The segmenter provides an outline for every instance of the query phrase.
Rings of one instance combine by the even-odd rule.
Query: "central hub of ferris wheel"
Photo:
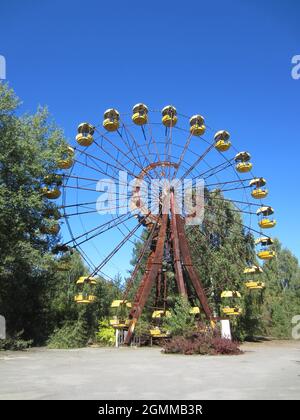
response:
[[[168,314],[167,294],[173,285],[166,274],[165,263],[171,268],[178,294],[190,299],[192,292],[195,312],[208,320],[211,326],[219,316],[238,316],[242,310],[237,304],[233,304],[240,295],[238,290],[229,290],[225,282],[221,298],[229,302],[221,307],[222,315],[212,311],[210,298],[213,286],[207,278],[201,278],[193,263],[187,231],[187,227],[194,216],[193,205],[184,211],[178,211],[177,185],[188,178],[193,182],[201,179],[205,180],[203,209],[208,216],[198,228],[204,233],[207,226],[211,227],[217,218],[225,216],[217,214],[217,203],[231,203],[234,210],[248,219],[237,222],[240,229],[246,229],[252,234],[258,234],[256,245],[262,247],[257,253],[258,259],[267,260],[275,256],[271,238],[263,233],[263,229],[275,227],[276,221],[270,217],[275,210],[261,201],[268,196],[265,179],[254,175],[249,151],[235,152],[233,157],[227,156],[233,148],[229,133],[225,130],[214,131],[205,125],[204,117],[199,114],[189,117],[177,113],[175,106],[169,105],[161,109],[159,121],[157,117],[158,110],[150,110],[142,103],[135,105],[130,120],[113,108],[105,110],[102,127],[85,122],[79,125],[76,139],[77,147],[65,146],[57,163],[60,173],[47,176],[42,193],[49,200],[59,198],[63,187],[62,202],[58,209],[64,214],[56,214],[50,205],[47,222],[43,228],[45,234],[56,234],[60,228],[58,220],[63,215],[69,240],[57,247],[57,252],[63,259],[72,246],[77,249],[90,269],[90,274],[77,280],[79,294],[75,297],[78,304],[98,304],[91,288],[97,283],[97,276],[110,277],[102,270],[109,264],[114,264],[114,257],[122,247],[132,241],[141,232],[143,238],[135,267],[127,281],[125,291],[121,300],[112,302],[112,307],[118,310],[112,323],[113,327],[127,330],[126,343],[130,343],[140,316],[155,287],[153,318]],[[108,204],[106,219],[100,223],[95,194],[99,194],[99,176],[109,180],[113,183],[118,181],[118,172],[126,170],[132,188],[130,192],[115,188],[106,200]],[[244,263],[245,287],[249,290],[261,290],[265,285],[252,277],[262,271],[255,260],[248,260]],[[121,234],[121,239],[111,252],[102,257],[100,263],[94,263],[90,243],[100,253],[102,246],[101,237],[108,235],[106,241],[110,243],[112,231]],[[144,198],[143,193],[156,180],[161,184],[156,193],[156,208]],[[251,226],[253,215],[259,218],[257,230]],[[151,329],[152,336],[164,336],[163,332],[158,329]],[[128,314],[121,319],[120,313],[125,306]],[[195,187],[191,183],[190,190],[193,203]],[[250,190],[251,199],[247,194]]]

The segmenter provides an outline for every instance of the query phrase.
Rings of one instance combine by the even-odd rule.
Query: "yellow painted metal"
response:
[[[93,285],[97,284],[97,281],[95,277],[81,276],[76,282],[76,284],[84,284],[84,283]]]
[[[232,142],[223,140],[219,140],[215,143],[215,147],[218,151],[223,152],[227,151],[231,147],[231,143]]]
[[[131,302],[129,302],[126,300],[114,300],[111,304],[111,308],[117,308],[123,305],[126,305],[126,307],[131,308],[132,306]]]
[[[172,127],[176,125],[177,121],[177,111],[175,107],[170,105],[164,107],[161,112],[162,114],[162,123],[167,127]]]
[[[259,274],[263,272],[263,269],[261,267],[254,265],[250,266],[252,267],[247,267],[245,268],[243,273],[248,275]]]
[[[152,318],[157,318],[170,317],[171,315],[170,311],[166,310],[168,311],[160,310],[154,310],[152,314]]]
[[[265,219],[260,220],[258,223],[261,228],[265,229],[269,228],[273,228],[276,224],[276,220],[272,220],[268,218],[263,218]]]
[[[223,313],[229,316],[237,316],[241,314],[242,312],[242,308],[238,307],[233,307],[225,306],[227,307],[223,307],[222,310]]]
[[[172,127],[176,125],[177,121],[177,116],[172,116],[172,117],[168,115],[166,115],[162,117],[162,121],[163,125],[165,125],[167,127]]]
[[[63,169],[69,169],[73,166],[74,162],[75,161],[71,158],[66,158],[68,159],[60,159],[57,164],[58,168]]]
[[[155,338],[165,338],[169,336],[171,334],[168,332],[164,332],[159,329],[161,328],[155,327],[153,328],[151,328],[150,331],[149,330],[151,336]]]
[[[253,166],[251,162],[239,162],[236,166],[236,170],[241,173],[245,173],[251,171],[252,167]]]
[[[201,125],[201,126],[196,124],[190,127],[190,133],[195,136],[200,136],[204,134],[206,129],[206,127],[205,125]]]
[[[147,114],[142,115],[138,113],[136,113],[132,115],[132,121],[137,125],[141,126],[147,123],[148,119],[148,118]]]
[[[57,164],[58,168],[63,169],[68,169],[72,167],[74,163],[73,156],[74,158],[75,153],[74,149],[70,146],[67,146],[67,148],[62,157],[58,160]]]
[[[141,103],[134,105],[132,112],[133,110],[132,120],[135,124],[140,126],[146,124],[148,121],[148,109],[146,105]]]
[[[206,129],[204,122],[204,117],[198,114],[192,116],[189,121],[190,125],[190,133],[195,136],[200,136],[204,134]]]
[[[246,282],[245,285],[248,289],[253,290],[263,289],[265,287],[265,283],[264,282],[252,281],[248,281],[250,282]]]
[[[228,297],[237,298],[241,298],[241,295],[239,291],[223,291],[221,294],[221,298],[230,298]]]
[[[262,259],[263,260],[268,260],[274,258],[276,255],[275,251],[271,250],[262,250],[257,253],[258,258]]]
[[[105,111],[104,115],[103,126],[107,131],[112,132],[118,130],[119,126],[119,117],[120,119],[119,112],[115,109],[109,109]]]
[[[80,133],[76,136],[76,140],[79,145],[86,147],[90,146],[93,143],[94,139],[92,135],[90,134],[84,134]]]
[[[266,189],[257,188],[253,190],[252,190],[251,194],[253,198],[257,199],[261,199],[267,197],[268,193],[268,190]]]
[[[112,327],[120,329],[123,329],[128,327],[130,323],[130,320],[128,319],[121,319],[116,316],[111,319],[110,320],[109,322]]]
[[[107,131],[112,132],[118,130],[119,126],[119,121],[115,120],[111,121],[110,119],[105,119],[103,122],[103,126]]]
[[[92,303],[96,300],[96,296],[94,295],[85,295],[82,293],[80,293],[74,296],[74,298],[75,302],[79,303],[88,304]]]
[[[56,199],[60,197],[61,193],[61,191],[57,188],[50,189],[46,187],[43,187],[41,190],[42,194],[49,199]]]

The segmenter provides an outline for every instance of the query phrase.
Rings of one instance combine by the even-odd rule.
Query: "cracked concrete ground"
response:
[[[198,399],[300,399],[300,341],[273,341],[260,343],[248,343],[243,345],[244,354],[237,356],[197,356],[165,355],[161,353],[159,348],[88,348],[72,350],[54,350],[38,348],[23,352],[0,352],[0,399],[95,399],[99,400],[112,399],[178,399],[183,400]]]

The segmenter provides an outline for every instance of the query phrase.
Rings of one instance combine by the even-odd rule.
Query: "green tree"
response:
[[[8,333],[12,335],[23,330],[25,338],[33,338],[36,343],[45,340],[47,333],[46,307],[48,298],[47,292],[54,273],[51,267],[52,255],[50,251],[52,247],[59,239],[58,235],[42,235],[40,230],[45,222],[45,213],[54,206],[40,194],[46,176],[56,171],[56,166],[60,151],[66,144],[62,133],[49,118],[47,110],[40,108],[36,114],[20,116],[18,110],[20,102],[13,92],[7,85],[0,83],[0,285],[0,313],[6,317]]]

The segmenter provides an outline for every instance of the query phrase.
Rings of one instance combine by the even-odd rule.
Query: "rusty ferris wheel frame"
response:
[[[99,130],[97,126],[86,123],[81,124],[78,130],[77,141],[81,147],[76,146],[74,155],[70,156],[72,163],[69,172],[63,174],[64,180],[63,186],[64,190],[62,206],[65,220],[71,239],[64,244],[71,245],[79,251],[86,262],[91,268],[90,278],[98,274],[105,276],[103,268],[124,245],[135,237],[140,228],[146,229],[148,233],[137,259],[137,263],[127,283],[123,296],[123,300],[127,299],[131,287],[134,283],[146,258],[145,271],[137,287],[130,312],[126,344],[131,342],[135,327],[152,290],[156,284],[156,293],[160,293],[162,289],[166,292],[168,280],[162,267],[167,254],[173,268],[178,294],[188,297],[187,288],[192,286],[207,319],[213,322],[215,318],[208,302],[207,295],[198,273],[193,264],[185,227],[189,214],[177,214],[174,187],[168,191],[167,197],[169,210],[166,215],[161,212],[157,215],[152,214],[151,209],[136,214],[142,208],[141,200],[135,200],[135,213],[125,212],[100,225],[76,235],[72,231],[71,218],[97,212],[96,208],[88,207],[97,202],[84,200],[71,205],[67,200],[67,191],[75,190],[79,193],[96,190],[89,185],[98,182],[96,178],[74,174],[74,168],[80,167],[117,181],[117,172],[126,168],[130,177],[150,183],[153,178],[174,180],[181,169],[181,179],[191,175],[193,180],[203,177],[206,182],[213,175],[217,182],[205,184],[207,189],[214,187],[221,192],[243,190],[244,200],[222,199],[234,203],[236,210],[243,214],[254,215],[253,206],[261,206],[263,203],[251,202],[247,196],[250,181],[257,178],[251,173],[251,178],[242,179],[236,168],[237,158],[227,157],[225,153],[230,147],[229,134],[225,131],[219,131],[219,137],[214,136],[213,140],[204,138],[204,134],[207,129],[204,124],[204,119],[200,114],[191,117],[189,130],[176,125],[178,117],[187,118],[184,114],[178,114],[175,108],[171,106],[165,107],[162,112],[162,121],[160,125],[165,130],[164,141],[158,141],[151,127],[158,126],[159,122],[150,122],[149,113],[157,114],[157,110],[140,113],[142,103],[133,108],[132,120],[134,124],[130,126],[116,110],[110,109],[105,112],[103,124],[105,132]],[[93,264],[83,248],[85,243],[112,229],[121,231],[123,238],[113,250],[97,265]],[[204,171],[196,170],[214,149],[222,158],[222,162],[211,165]],[[193,137],[207,146],[202,153],[190,152],[190,159],[186,159]],[[185,141],[179,145],[174,142],[173,137],[176,130],[187,133]],[[234,169],[236,179],[230,180],[220,178],[226,169]],[[137,218],[138,223],[132,228],[128,228],[126,223]],[[241,225],[250,231],[261,234],[262,232],[245,225]],[[139,131],[139,136],[133,134],[132,128],[135,124]],[[98,152],[91,154],[88,149],[93,144]],[[223,150],[216,147],[218,141],[223,143]],[[118,142],[111,139],[112,132],[118,138]],[[170,151],[177,147],[177,155]],[[137,186],[133,194],[138,192],[141,187]],[[126,233],[120,228],[126,225]],[[248,158],[240,162],[247,164]],[[243,172],[251,172],[251,167]],[[115,204],[115,211],[120,208]],[[135,121],[137,114],[140,119]],[[208,211],[214,211],[211,206]]]

